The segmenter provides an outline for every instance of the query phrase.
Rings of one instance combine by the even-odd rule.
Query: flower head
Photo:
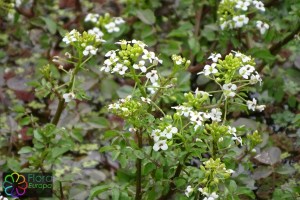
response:
[[[87,47],[86,45],[84,52],[83,50],[83,55],[87,56],[87,55],[91,54],[89,55],[96,55],[98,49],[90,45],[88,45]]]
[[[148,72],[146,75],[147,78],[150,79],[151,82],[153,83],[157,82],[158,78],[159,78],[156,70],[151,70],[151,72]]]
[[[219,108],[213,108],[209,114],[210,117],[212,121],[221,121],[222,112],[221,111]]]
[[[75,94],[72,92],[68,93],[63,94],[63,99],[64,97],[65,102],[67,102],[67,103],[74,99],[75,99]]]
[[[210,74],[214,74],[218,73],[218,70],[216,68],[216,63],[212,63],[211,65],[205,65],[204,69],[204,74],[205,76],[209,76]],[[199,74],[203,73],[203,72],[199,72],[201,73],[197,73]]]
[[[222,57],[221,54],[217,53],[213,53],[207,58],[210,59],[214,62],[216,63],[218,60],[218,59]]]
[[[254,111],[255,111],[256,105],[257,105],[257,101],[254,97],[252,101],[249,101],[248,99],[247,103],[248,109]]]
[[[142,71],[142,72],[146,72],[147,70],[147,68],[145,66],[145,61],[144,60],[140,60],[138,64],[134,64],[133,67],[134,69],[138,69]]]
[[[247,11],[249,6],[250,6],[250,2],[246,1],[239,0],[236,5],[235,7],[238,9],[240,9],[244,11]]]
[[[230,97],[234,97],[236,93],[235,92],[236,88],[237,90],[237,86],[235,84],[229,83],[227,84],[225,84],[222,86],[225,97],[225,98]]]
[[[111,22],[105,25],[104,26],[108,33],[119,32],[120,30],[120,29],[118,26],[117,27],[115,22]]]
[[[245,79],[249,79],[249,77],[251,74],[251,73],[255,71],[255,68],[253,66],[249,65],[246,65],[242,67],[239,69],[239,74]]]
[[[165,151],[166,150],[168,149],[168,145],[166,144],[166,140],[159,140],[155,142],[153,148],[154,151],[159,151],[160,149]]]
[[[261,34],[263,34],[269,29],[269,25],[268,24],[261,21],[257,21],[256,24],[256,26],[259,30]]]
[[[146,60],[150,60],[149,61],[151,64],[152,62],[155,57],[155,53],[147,50],[145,49],[143,50],[144,54],[142,57],[142,59]]]
[[[90,22],[96,23],[97,22],[99,18],[99,14],[96,14],[90,13],[85,17],[84,21],[87,22],[92,21]]]
[[[167,139],[171,139],[173,135],[174,133],[175,135],[178,131],[178,129],[177,128],[170,125],[166,127],[163,131],[163,133]]]
[[[190,196],[194,189],[189,185],[189,187],[188,185],[185,191],[185,194],[188,198]]]
[[[233,19],[235,28],[240,28],[244,25],[248,24],[249,20],[249,18],[244,15],[240,15],[238,16],[234,16]]]

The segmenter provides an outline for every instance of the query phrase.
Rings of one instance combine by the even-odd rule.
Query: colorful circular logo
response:
[[[4,191],[6,195],[13,197],[18,197],[23,196],[26,192],[27,187],[28,189],[28,183],[26,182],[26,178],[22,175],[19,174],[15,172],[11,174],[5,176],[3,184]]]

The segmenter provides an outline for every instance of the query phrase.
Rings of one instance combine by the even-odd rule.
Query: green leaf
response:
[[[142,174],[146,175],[153,171],[155,168],[156,170],[156,165],[150,162],[146,164],[143,169],[145,170],[143,171],[144,173]]]
[[[180,53],[181,49],[181,45],[182,43],[178,41],[172,40],[165,40],[164,43],[162,43],[159,47],[162,53],[167,54],[165,55],[171,56],[171,55]]]
[[[70,148],[68,147],[54,147],[51,151],[52,154],[52,158],[56,158],[61,155],[68,151],[69,151]]]
[[[253,48],[249,50],[249,52],[253,57],[262,59],[268,61],[273,61],[275,58],[275,56],[271,54],[269,50],[267,49],[257,48]]]
[[[144,158],[144,155],[142,151],[140,150],[134,150],[134,154],[137,158],[142,159]]]
[[[100,152],[102,152],[114,150],[116,149],[112,146],[103,146],[105,147],[101,147],[99,151]]]
[[[32,148],[28,146],[24,146],[26,147],[22,147],[18,152],[18,154],[22,154],[29,153],[33,152]]]
[[[234,193],[236,191],[237,187],[237,185],[235,181],[234,180],[230,180],[229,189],[230,193]]]
[[[7,164],[8,168],[16,172],[19,171],[20,171],[21,167],[21,166],[20,162],[13,158],[8,158]]]
[[[46,24],[47,28],[51,34],[55,34],[57,30],[57,25],[52,19],[44,17],[41,17]]]
[[[239,195],[246,195],[252,199],[255,199],[255,194],[249,189],[245,187],[239,187],[238,192]]]
[[[22,127],[23,126],[30,124],[31,120],[30,116],[27,116],[23,118],[19,121],[19,123]]]
[[[137,16],[140,20],[146,24],[153,25],[155,23],[156,19],[154,14],[153,11],[149,10],[151,9],[148,9],[144,10],[137,10]]]
[[[102,186],[97,186],[92,189],[91,189],[89,198],[87,199],[90,200],[94,200],[96,196],[97,196],[102,193],[110,189],[112,187],[108,185],[100,185]]]
[[[37,130],[35,130],[34,133],[34,138],[39,141],[42,142],[43,142],[43,137],[39,131]]]
[[[280,166],[276,169],[276,170],[275,172],[279,174],[286,175],[295,173],[296,169],[291,166],[287,164]]]

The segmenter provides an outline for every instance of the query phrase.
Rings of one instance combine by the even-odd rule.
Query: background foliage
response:
[[[256,97],[267,106],[264,112],[246,115],[236,110],[229,118],[235,126],[244,125],[249,131],[257,129],[263,134],[263,142],[256,147],[256,152],[241,153],[235,164],[237,173],[233,177],[235,181],[231,186],[232,191],[238,191],[236,184],[244,186],[239,190],[252,191],[246,195],[242,195],[240,199],[299,199],[300,191],[299,183],[300,177],[300,117],[299,113],[300,69],[299,39],[300,23],[300,2],[292,0],[274,0],[264,1],[266,9],[264,13],[249,13],[250,22],[255,18],[268,22],[271,28],[262,36],[253,23],[240,29],[221,30],[219,26],[219,1],[211,0],[150,0],[125,0],[115,1],[95,0],[91,1],[49,0],[42,1],[30,0],[12,2],[1,0],[0,5],[1,10],[0,27],[0,144],[0,170],[26,171],[52,169],[55,173],[55,198],[60,199],[124,199],[123,187],[134,178],[134,171],[118,170],[127,158],[119,158],[120,150],[105,149],[118,134],[117,130],[122,130],[123,120],[107,112],[107,105],[130,94],[134,86],[132,81],[100,72],[99,68],[104,60],[104,55],[108,50],[117,48],[113,43],[120,39],[138,39],[143,41],[153,50],[160,53],[166,67],[161,69],[162,73],[168,74],[172,65],[171,55],[180,54],[191,60],[191,66],[183,73],[178,76],[178,91],[170,94],[162,100],[161,105],[182,103],[183,93],[198,88],[202,90],[215,88],[214,84],[203,76],[197,75],[207,63],[207,57],[213,52],[218,52],[224,55],[234,50],[243,52],[256,58],[257,70],[263,77],[263,85],[251,91],[251,96]],[[61,41],[66,32],[75,28],[82,31],[92,28],[92,24],[83,21],[87,13],[97,13],[101,15],[108,13],[116,17],[121,16],[126,22],[117,33],[108,33],[103,37],[107,41],[101,49],[101,54],[92,59],[86,68],[79,76],[79,81],[82,87],[78,93],[80,99],[70,103],[63,113],[57,127],[51,124],[58,102],[48,82],[41,80],[45,69],[45,65],[49,64],[47,69],[55,79],[63,82],[66,78],[56,63],[52,62],[54,56],[64,56],[66,45]],[[163,171],[155,170],[155,176],[162,176]],[[149,164],[146,174],[151,172],[155,169]],[[66,69],[73,68],[72,64],[63,63]],[[175,199],[185,199],[184,191]],[[135,152],[135,157],[140,157],[139,152]],[[129,131],[123,137],[130,137]],[[102,191],[110,191],[98,195]]]

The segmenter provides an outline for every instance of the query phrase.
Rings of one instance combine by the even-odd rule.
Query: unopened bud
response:
[[[59,67],[57,67],[61,70],[65,68],[64,67],[63,65],[59,65]]]
[[[66,51],[65,56],[70,59],[72,56],[68,51],[67,53]]]

